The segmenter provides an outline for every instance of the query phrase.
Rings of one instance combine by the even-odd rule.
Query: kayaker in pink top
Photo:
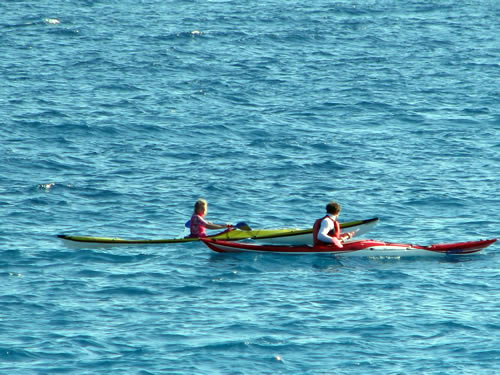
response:
[[[231,224],[227,224],[221,225],[209,222],[204,218],[207,213],[208,209],[208,204],[206,200],[202,199],[198,199],[194,206],[194,211],[190,221],[190,237],[207,237],[206,229],[218,229],[231,228],[232,226]]]

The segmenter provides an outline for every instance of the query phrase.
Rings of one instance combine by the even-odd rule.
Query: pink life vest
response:
[[[191,218],[190,227],[190,237],[205,237],[207,236],[206,231],[205,222],[202,215],[193,214]]]
[[[337,220],[333,220],[330,216],[326,215],[325,216],[321,218],[316,220],[313,226],[313,243],[315,246],[320,245],[326,245],[328,244],[318,239],[318,234],[321,227],[321,222],[326,218],[327,218],[333,221],[334,225],[334,229],[329,232],[328,235],[337,239],[340,240],[340,232],[341,232],[339,223]],[[334,245],[333,243],[330,245]]]

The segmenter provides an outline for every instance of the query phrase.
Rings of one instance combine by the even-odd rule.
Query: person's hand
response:
[[[342,248],[343,247],[342,243],[343,242],[338,239],[334,237],[332,239],[333,246],[334,245],[339,248]]]
[[[348,240],[353,238],[354,234],[354,232],[347,232],[346,234],[345,232],[344,239],[344,240]]]

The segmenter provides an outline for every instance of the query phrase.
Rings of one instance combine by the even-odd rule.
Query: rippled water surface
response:
[[[499,4],[495,1],[267,1],[256,3],[221,1],[45,1],[7,1],[0,4],[0,159],[0,208],[3,219],[0,228],[0,371],[9,374],[365,374],[495,375],[500,372],[499,260],[497,243],[475,256],[439,258],[336,258],[332,256],[220,255],[197,243],[78,250],[67,248],[55,236],[60,233],[133,238],[166,238],[183,236],[195,200],[202,196],[209,201],[209,219],[219,223],[245,221],[255,228],[310,227],[332,198],[342,203],[342,221],[380,217],[380,222],[368,236],[382,240],[426,244],[498,237],[500,141]]]

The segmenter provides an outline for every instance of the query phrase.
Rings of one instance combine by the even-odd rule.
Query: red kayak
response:
[[[461,255],[479,252],[494,243],[496,239],[483,240],[443,244],[435,244],[426,246],[410,244],[393,243],[368,239],[354,239],[345,242],[343,248],[339,249],[326,245],[319,246],[303,245],[279,245],[257,244],[246,242],[239,242],[202,238],[202,241],[212,250],[220,253],[239,252],[275,253],[292,254],[308,254],[329,253],[337,255],[364,256],[405,256],[438,255]]]

